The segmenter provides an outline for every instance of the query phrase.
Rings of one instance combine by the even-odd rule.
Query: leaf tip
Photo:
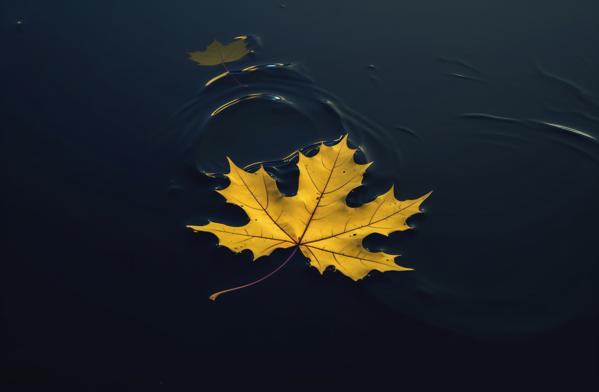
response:
[[[228,174],[230,174],[234,168],[237,168],[237,166],[232,159],[228,156],[224,157],[226,158],[229,168],[229,170]]]
[[[424,202],[427,198],[428,199],[433,192],[434,191],[429,191],[429,192],[425,194],[418,199],[420,199],[420,203]]]
[[[349,133],[347,132],[344,133],[343,133],[337,144],[341,147],[343,148],[344,147],[350,150],[355,150],[349,146]]]

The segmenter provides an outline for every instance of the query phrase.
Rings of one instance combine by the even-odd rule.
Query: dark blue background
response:
[[[422,1],[418,2],[292,1],[68,1],[4,0],[0,5],[3,246],[1,285],[0,384],[16,388],[109,388],[185,390],[208,388],[278,386],[319,390],[352,387],[426,390],[437,388],[592,391],[599,386],[597,298],[598,269],[599,123],[599,7],[595,1]],[[376,193],[394,181],[401,197],[412,197],[434,189],[424,214],[412,220],[415,230],[389,239],[404,254],[400,263],[417,269],[409,274],[377,274],[357,284],[331,271],[321,277],[299,257],[267,283],[210,303],[209,293],[264,275],[289,253],[281,250],[259,263],[216,247],[214,237],[189,233],[183,225],[236,213],[211,191],[216,182],[195,170],[205,157],[180,151],[181,133],[218,158],[230,154],[241,161],[278,158],[300,145],[341,133],[334,120],[319,112],[312,117],[268,102],[249,103],[201,127],[180,112],[186,106],[196,120],[219,105],[201,86],[221,70],[198,66],[187,60],[187,52],[204,48],[214,37],[226,41],[240,34],[251,34],[258,52],[242,64],[293,62],[341,103],[387,131],[365,145],[368,158],[376,162],[363,192]],[[586,132],[588,138],[534,122],[558,123]],[[467,117],[465,112],[510,117],[509,121]],[[392,157],[381,151],[391,141],[402,147]],[[210,148],[216,139],[234,152]],[[235,97],[234,85],[223,85],[223,90]],[[396,127],[413,129],[414,137]]]

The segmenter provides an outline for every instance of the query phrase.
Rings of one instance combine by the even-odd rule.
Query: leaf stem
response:
[[[226,72],[229,75],[242,87],[247,87],[247,85],[241,83],[238,79],[229,69],[225,64],[224,60],[222,58],[222,54],[221,57],[221,64],[223,68]]]
[[[245,288],[250,287],[263,281],[273,275],[285,266],[293,257],[296,253],[299,246],[295,246],[293,251],[281,265],[266,275],[256,280],[246,284],[224,290],[219,291],[210,295],[209,298],[210,300],[214,301],[221,295],[225,293],[239,290]]]

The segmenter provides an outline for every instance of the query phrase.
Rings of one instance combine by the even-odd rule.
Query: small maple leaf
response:
[[[202,66],[223,65],[222,64],[239,60],[251,52],[247,49],[246,40],[247,36],[238,36],[231,43],[224,45],[216,39],[203,51],[189,52],[189,58]]]
[[[330,266],[355,281],[365,277],[371,270],[386,271],[404,271],[412,269],[397,265],[393,254],[369,251],[362,244],[364,237],[374,233],[387,235],[393,232],[411,229],[406,222],[409,217],[420,212],[420,206],[431,192],[416,199],[402,201],[395,198],[393,185],[386,193],[358,207],[349,207],[345,201],[347,194],[362,183],[363,175],[370,164],[357,164],[354,159],[355,149],[348,147],[346,134],[340,142],[332,146],[321,144],[318,153],[310,157],[298,152],[299,181],[296,196],[285,196],[280,192],[275,181],[262,166],[255,172],[246,172],[227,157],[230,169],[227,175],[231,185],[218,191],[230,203],[236,204],[246,212],[250,222],[243,226],[230,226],[215,222],[202,226],[188,225],[192,230],[213,233],[218,237],[219,243],[237,253],[247,249],[252,252],[254,260],[270,254],[277,248],[294,248],[293,252],[281,266],[261,279],[248,284],[215,293],[209,297],[213,300],[221,294],[253,285],[269,277],[285,265],[298,249],[321,274]]]
[[[247,36],[237,36],[231,43],[224,45],[217,40],[215,40],[203,51],[189,52],[189,58],[193,61],[202,66],[206,66],[221,65],[225,72],[213,78],[206,83],[206,86],[221,78],[231,75],[233,78],[239,85],[244,86],[231,72],[226,65],[226,63],[239,60],[251,52],[246,45]]]

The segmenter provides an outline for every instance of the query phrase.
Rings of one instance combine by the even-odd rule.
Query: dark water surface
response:
[[[471,387],[480,390],[538,390],[555,387],[573,391],[590,391],[599,388],[598,298],[599,270],[599,3],[592,1],[451,1],[394,2],[228,1],[64,1],[4,0],[0,5],[4,249],[1,275],[0,384],[15,387],[107,389],[119,385],[131,390],[196,390],[277,386],[316,390],[358,386],[374,390],[424,390]],[[245,215],[213,191],[224,182],[205,174],[226,171],[225,155],[244,165],[265,160],[285,192],[293,192],[297,174],[283,156],[321,140],[333,141],[346,132],[372,164],[363,186],[351,194],[349,203],[363,203],[395,184],[399,198],[413,198],[433,189],[424,213],[410,220],[414,231],[366,238],[367,247],[401,252],[400,264],[416,269],[407,273],[375,273],[357,284],[331,270],[322,277],[299,255],[275,277],[253,288],[209,301],[209,293],[260,277],[277,267],[290,251],[280,250],[254,264],[249,254],[236,255],[217,245],[213,235],[189,233],[185,224],[201,224],[210,219],[243,225]],[[222,71],[217,67],[199,67],[187,59],[187,52],[202,49],[215,38],[225,41],[244,33],[256,52],[231,66],[239,83],[229,76],[204,85]]]

